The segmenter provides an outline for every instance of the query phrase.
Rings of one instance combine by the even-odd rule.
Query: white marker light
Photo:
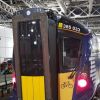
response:
[[[14,77],[13,76],[12,81],[13,84],[16,83],[16,78]]]
[[[28,14],[28,17],[31,13],[32,12],[28,10],[26,13],[27,16]]]

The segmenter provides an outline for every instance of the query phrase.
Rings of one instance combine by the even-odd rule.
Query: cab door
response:
[[[58,78],[58,100],[72,100],[74,92],[75,79],[76,73],[76,68],[79,67],[79,59],[80,43],[80,39],[73,35],[74,36],[71,36],[67,35],[72,33],[65,33],[67,34],[59,33],[58,42],[59,40],[58,44],[59,56],[59,63],[58,67],[59,65]]]
[[[41,39],[40,24],[40,20],[38,19],[34,20],[26,21],[23,22],[19,22],[19,47],[20,53],[19,51],[20,58],[20,62],[21,68],[20,66],[21,72],[21,80],[22,90],[22,94],[23,100],[45,100],[45,95],[44,78],[43,65],[43,61],[42,44]]]

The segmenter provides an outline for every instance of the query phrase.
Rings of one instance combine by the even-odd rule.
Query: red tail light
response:
[[[13,73],[12,76],[12,82],[13,84],[17,82],[16,81],[15,73]]]
[[[14,77],[13,76],[12,81],[13,84],[16,83],[16,78]]]
[[[87,85],[87,80],[83,79],[79,79],[78,82],[78,86],[81,88],[85,88]]]
[[[86,90],[88,87],[88,78],[86,73],[82,73],[78,76],[77,81],[77,92],[80,92]]]

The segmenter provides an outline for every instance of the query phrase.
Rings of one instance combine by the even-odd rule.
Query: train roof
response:
[[[61,22],[63,24],[68,25],[72,27],[75,27],[80,29],[80,33],[83,33],[84,35],[89,34],[89,30],[83,25],[76,21],[72,19],[67,17],[68,16],[63,15],[59,15],[59,14],[52,10],[48,10],[50,11],[47,11],[47,14],[49,18],[54,20],[58,22],[58,23]]]
[[[52,10],[49,10],[47,11],[41,8],[28,8],[30,9],[21,10],[15,13],[15,15],[20,15],[27,16],[26,13],[27,11],[31,11],[31,13],[46,13],[48,17],[49,18],[50,18],[59,22],[63,22],[62,23],[67,25],[71,25],[71,27],[75,27],[80,29],[80,32],[84,34],[88,34],[89,33],[88,29],[81,24],[76,21],[69,18],[63,15],[63,17],[61,14],[60,17],[61,16],[60,19],[56,19],[58,18],[56,17],[60,15],[58,14],[57,13],[55,14],[56,13]]]

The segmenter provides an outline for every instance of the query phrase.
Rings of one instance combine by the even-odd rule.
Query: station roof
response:
[[[68,17],[75,19],[83,24],[84,24],[95,32],[100,32],[100,0],[0,0],[0,24],[8,23],[8,24],[12,22],[12,17],[13,13],[19,10],[25,9],[28,8],[37,7],[41,7],[45,9],[52,9],[56,11],[60,14],[65,15]]]

